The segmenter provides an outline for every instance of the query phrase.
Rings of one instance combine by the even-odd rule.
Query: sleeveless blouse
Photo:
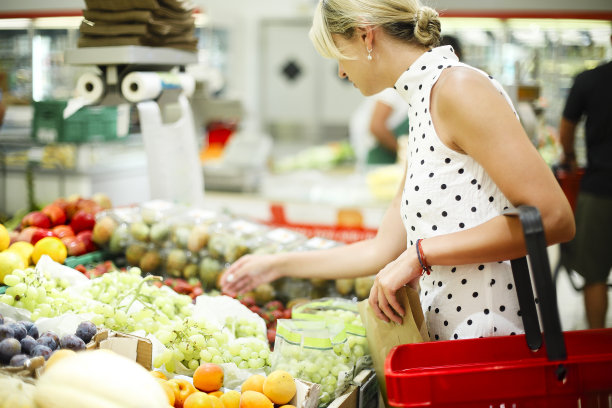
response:
[[[468,155],[451,150],[438,137],[429,111],[431,90],[444,69],[459,66],[468,67],[486,75],[511,106],[512,102],[500,84],[484,72],[459,62],[450,45],[432,49],[421,56],[400,76],[394,87],[409,104],[410,130],[408,152],[408,165],[400,212],[407,234],[407,242],[411,247],[418,240],[472,228],[497,216],[512,205],[480,164]],[[524,333],[513,278],[509,261],[498,262],[447,266],[433,265],[431,275],[424,274],[420,281],[420,297],[431,340],[460,339]]]

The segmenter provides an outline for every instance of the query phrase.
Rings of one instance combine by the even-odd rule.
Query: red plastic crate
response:
[[[612,329],[563,332],[568,358],[562,361],[548,361],[545,346],[534,352],[525,346],[525,335],[433,342],[401,345],[393,349],[387,357],[385,364],[385,374],[389,404],[398,407],[450,407],[456,408],[471,407],[500,407],[510,408],[539,407],[612,407]],[[556,371],[561,363],[568,371],[563,381],[557,380]]]

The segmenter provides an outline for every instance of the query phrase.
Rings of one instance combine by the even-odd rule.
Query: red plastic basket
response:
[[[514,408],[537,407],[612,407],[612,329],[562,332],[558,313],[556,295],[551,276],[544,234],[539,212],[533,207],[519,207],[506,215],[518,215],[521,219],[532,270],[531,276],[537,289],[544,338],[541,331],[526,258],[512,260],[512,268],[525,334],[521,335],[401,345],[391,350],[385,362],[385,375],[389,405],[401,407],[487,407]]]
[[[389,353],[385,363],[385,373],[389,405],[401,407],[505,407],[612,407],[612,329],[564,332],[568,358],[562,362],[567,371],[566,379],[559,381],[556,374],[560,361],[548,361],[545,346],[535,352],[525,347],[525,335],[421,343],[398,346]]]
[[[575,212],[577,199],[580,187],[580,183],[585,171],[582,167],[573,172],[558,168],[554,170],[555,177],[559,183],[568,200],[573,211]]]

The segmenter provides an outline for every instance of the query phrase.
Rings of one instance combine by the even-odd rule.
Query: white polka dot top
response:
[[[474,227],[498,215],[512,206],[481,165],[468,155],[454,151],[442,143],[435,130],[429,110],[431,90],[444,69],[456,66],[468,66],[458,61],[451,46],[443,46],[424,53],[403,73],[395,84],[395,88],[409,104],[410,132],[408,166],[401,207],[401,216],[407,232],[407,241],[411,247],[419,237],[423,239]],[[433,265],[431,274],[421,277],[421,302],[432,341],[524,333],[510,264],[506,262],[448,266]],[[499,83],[489,76],[495,87],[512,103]]]

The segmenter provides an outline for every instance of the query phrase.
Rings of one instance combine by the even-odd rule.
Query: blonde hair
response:
[[[358,27],[371,26],[380,27],[389,35],[400,40],[429,48],[439,46],[441,26],[438,14],[433,8],[420,5],[419,0],[320,0],[316,8],[309,36],[318,52],[324,57],[339,59],[352,59],[343,53],[333,41],[332,34],[338,34],[349,40],[353,37]]]

